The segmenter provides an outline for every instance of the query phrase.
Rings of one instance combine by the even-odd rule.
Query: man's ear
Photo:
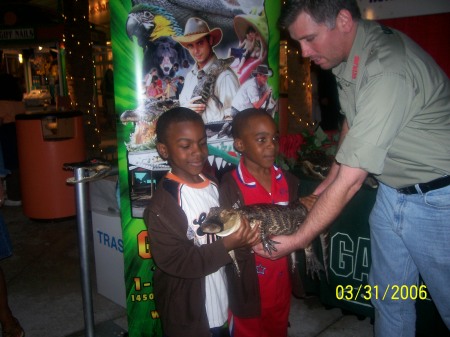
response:
[[[156,148],[158,153],[163,160],[167,160],[168,158],[168,153],[166,145],[162,143],[158,142],[156,144]]]
[[[352,30],[355,23],[354,19],[353,19],[351,14],[348,10],[344,9],[342,9],[338,14],[336,20],[336,27],[340,30],[347,33],[351,31]]]
[[[236,151],[240,153],[242,153],[244,150],[244,145],[241,139],[237,138],[235,138],[234,141],[233,145]]]

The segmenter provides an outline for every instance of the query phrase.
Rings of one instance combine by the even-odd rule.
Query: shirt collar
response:
[[[217,58],[217,57],[214,53],[213,55],[207,63],[202,69],[203,71],[207,72],[207,71],[212,64]],[[195,63],[191,71],[192,71],[193,75],[197,76],[199,70],[198,67],[197,63]]]
[[[244,184],[248,186],[249,187],[254,187],[256,186],[256,182],[254,178],[247,169],[243,163],[243,158],[241,158],[241,159],[238,166],[236,171],[238,179]],[[275,176],[275,180],[278,181],[282,179],[282,172],[280,168],[279,168],[275,165],[273,165],[271,169],[272,176]]]
[[[364,49],[364,45],[366,42],[367,32],[368,26],[366,20],[358,20],[357,32],[347,61],[343,62],[334,68],[332,70],[336,77],[341,78],[349,82],[356,82],[358,77],[360,74],[361,65],[363,64],[362,59]]]

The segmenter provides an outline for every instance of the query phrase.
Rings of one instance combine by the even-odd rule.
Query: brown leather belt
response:
[[[443,176],[445,177],[438,178],[429,182],[425,183],[419,183],[418,186],[420,190],[422,193],[426,193],[430,191],[442,188],[447,186],[450,185],[450,176]],[[417,194],[418,192],[415,186],[417,185],[412,185],[410,186],[404,187],[396,190],[399,191],[397,192],[404,194]]]

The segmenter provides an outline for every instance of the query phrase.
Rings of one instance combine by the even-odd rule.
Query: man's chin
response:
[[[320,61],[318,62],[312,62],[315,64],[321,68],[321,69],[326,70],[330,69],[332,67],[326,62]]]
[[[316,65],[320,67],[321,69],[326,70],[331,69],[333,66],[325,59],[321,57],[317,57],[319,58],[310,58],[310,61],[314,63]]]

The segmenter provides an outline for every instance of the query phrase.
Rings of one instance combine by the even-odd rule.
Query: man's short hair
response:
[[[285,4],[282,8],[281,14],[279,18],[279,24],[282,29],[288,29],[302,12],[309,14],[314,21],[319,24],[324,24],[329,28],[334,28],[337,16],[342,8],[347,10],[351,13],[353,20],[358,20],[362,17],[356,0],[286,0]]]
[[[176,107],[166,111],[159,116],[156,125],[156,134],[157,142],[164,144],[168,143],[167,142],[167,131],[170,125],[172,124],[189,121],[198,122],[204,125],[201,115],[190,109],[183,107]]]

